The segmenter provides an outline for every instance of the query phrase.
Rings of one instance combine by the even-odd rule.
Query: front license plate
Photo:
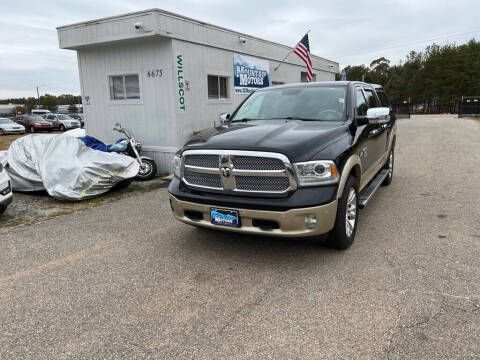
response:
[[[211,219],[211,223],[217,225],[227,226],[232,227],[239,227],[240,225],[238,211],[234,210],[220,209],[213,209],[213,207],[210,211]]]

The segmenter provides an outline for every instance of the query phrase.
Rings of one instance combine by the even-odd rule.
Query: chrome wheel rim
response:
[[[357,201],[356,203],[357,196],[354,188],[352,187],[349,191],[347,199],[346,214],[346,220],[345,218],[346,224],[346,234],[349,238],[351,236],[355,228],[357,209]]]
[[[393,151],[391,151],[389,157],[389,171],[388,176],[391,178],[393,174],[393,164],[394,164],[393,162],[394,158]]]
[[[139,174],[141,176],[145,176],[150,174],[152,170],[152,169],[151,165],[147,162],[142,163],[145,165],[141,166],[140,165]]]

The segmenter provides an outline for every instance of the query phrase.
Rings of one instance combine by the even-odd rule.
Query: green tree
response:
[[[354,65],[352,66],[348,66],[343,69],[343,71],[345,71],[347,78],[347,80],[352,81],[363,81],[366,76],[368,72],[368,68],[364,65]]]
[[[58,105],[57,98],[56,96],[48,94],[44,94],[46,95],[40,97],[40,102],[43,106],[45,108],[53,112],[55,112],[57,108]]]
[[[33,109],[36,107],[37,101],[35,98],[31,97],[30,97],[26,99],[25,98],[24,105],[25,112],[30,113],[32,109]]]

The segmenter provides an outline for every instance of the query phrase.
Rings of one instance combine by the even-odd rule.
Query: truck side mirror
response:
[[[226,125],[230,122],[230,113],[221,113],[219,117],[220,119],[221,125],[225,126]]]
[[[388,116],[390,115],[390,108],[386,107],[374,107],[376,108],[371,108],[367,110],[367,118],[368,120],[373,122],[377,121],[388,120]]]

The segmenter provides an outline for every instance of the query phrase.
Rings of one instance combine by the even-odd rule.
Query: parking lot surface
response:
[[[394,180],[390,187],[381,188],[361,214],[355,242],[348,251],[336,251],[305,241],[250,237],[198,229],[174,221],[170,212],[166,189],[155,190],[33,225],[25,225],[0,234],[0,359],[124,358],[195,359],[246,358],[251,359],[330,359],[472,359],[480,357],[480,122],[451,116],[416,116],[399,121]]]

